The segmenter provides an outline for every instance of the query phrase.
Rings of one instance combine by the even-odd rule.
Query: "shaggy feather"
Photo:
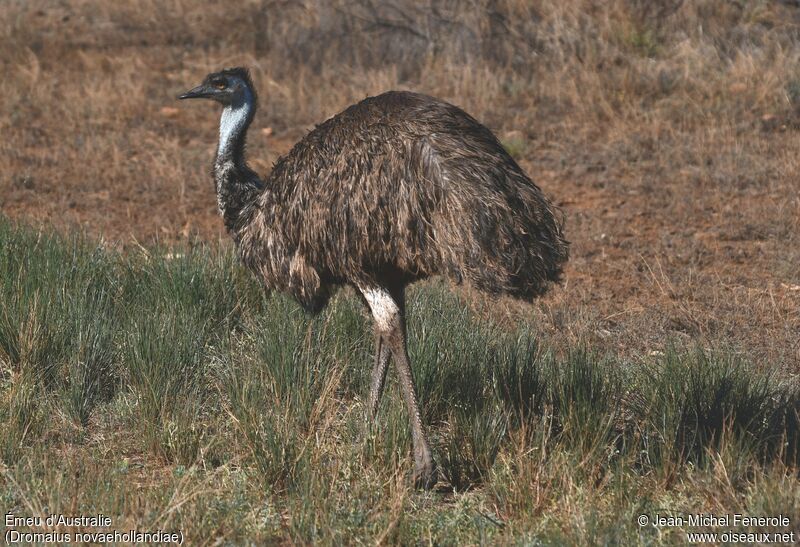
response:
[[[338,284],[366,287],[400,286],[438,273],[485,291],[529,300],[543,293],[551,282],[558,281],[569,252],[555,208],[503,148],[491,131],[456,106],[416,93],[394,91],[365,99],[317,126],[276,163],[269,177],[262,183],[244,162],[244,139],[255,110],[255,92],[245,72],[252,96],[244,122],[236,124],[233,144],[221,147],[214,168],[220,207],[228,229],[237,242],[243,262],[256,272],[267,286],[290,292],[307,310],[320,310]]]

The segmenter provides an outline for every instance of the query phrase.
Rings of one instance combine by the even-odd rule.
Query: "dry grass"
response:
[[[178,105],[173,98],[214,69],[241,64],[252,67],[262,105],[250,135],[250,162],[262,173],[309,128],[362,97],[391,89],[411,89],[438,96],[464,108],[495,131],[524,168],[565,211],[572,252],[564,283],[532,307],[509,302],[496,303],[462,288],[472,309],[510,325],[534,327],[559,357],[585,345],[635,371],[681,347],[700,348],[712,359],[739,356],[757,368],[795,376],[800,373],[800,198],[797,191],[800,151],[800,9],[782,1],[504,0],[453,1],[369,0],[248,1],[236,6],[209,1],[8,0],[0,5],[0,214],[63,229],[79,225],[110,248],[127,250],[159,243],[191,246],[202,240],[226,246],[209,173],[219,120],[207,105]],[[321,526],[331,542],[341,537],[337,522],[316,522],[334,514],[337,499],[365,515],[372,539],[393,542],[451,529],[461,519],[494,530],[493,518],[508,524],[494,536],[503,540],[648,541],[637,536],[615,536],[613,518],[634,535],[633,511],[668,504],[672,509],[718,511],[797,507],[797,470],[761,469],[739,461],[734,450],[716,454],[702,474],[681,467],[647,476],[594,476],[596,459],[574,473],[581,451],[558,440],[547,458],[530,447],[552,442],[512,431],[485,486],[447,500],[415,497],[389,469],[408,464],[368,443],[363,449],[323,441],[347,434],[361,408],[350,400],[340,404],[323,385],[312,428],[304,427],[312,466],[325,466],[329,484],[307,475],[297,492],[345,485],[339,495],[302,504],[303,496],[268,498],[249,482],[255,450],[270,449],[239,434],[222,467],[212,463],[216,449],[197,437],[181,448],[170,445],[170,427],[147,427],[130,415],[140,402],[120,397],[84,430],[62,413],[44,431],[57,448],[36,453],[5,474],[5,495],[35,512],[49,503],[45,495],[33,491],[34,478],[50,484],[53,500],[88,499],[121,476],[132,486],[105,499],[121,516],[120,524],[189,526],[192,536],[310,542],[308,522]],[[47,412],[21,382],[4,394],[21,412]],[[194,463],[190,475],[138,444],[142,439],[177,452],[169,457]],[[400,447],[409,440],[402,426],[389,424],[381,434]],[[119,432],[132,423],[139,424],[141,440]],[[221,491],[230,494],[219,507],[205,494]],[[224,438],[235,419],[223,415],[219,420]],[[350,477],[367,465],[367,480],[354,484]],[[177,429],[193,422],[190,415],[176,418]],[[441,426],[448,435],[459,428],[457,420]]]
[[[797,372],[800,291],[798,229],[800,206],[796,185],[800,88],[798,31],[799,9],[776,2],[731,3],[723,0],[653,3],[622,0],[601,4],[577,0],[567,2],[475,1],[465,10],[460,2],[371,2],[366,0],[290,3],[273,1],[247,2],[237,7],[194,1],[132,1],[72,0],[55,5],[45,1],[7,2],[0,10],[0,58],[4,71],[0,125],[0,205],[5,214],[64,226],[78,224],[114,243],[223,238],[208,174],[217,118],[206,106],[176,105],[174,95],[220,66],[243,64],[252,67],[264,100],[250,139],[251,161],[262,173],[310,127],[364,96],[393,88],[408,88],[436,95],[462,106],[498,133],[525,168],[566,211],[573,251],[565,285],[535,310],[545,332],[569,345],[579,340],[633,354],[661,351],[668,341],[685,340],[708,346],[733,345],[758,360],[778,361]],[[508,304],[510,317],[531,312]]]
[[[637,525],[638,514],[728,513],[786,515],[791,521],[782,531],[800,531],[800,385],[775,369],[761,370],[729,353],[671,351],[629,363],[611,354],[603,357],[576,346],[562,357],[523,320],[512,330],[471,314],[444,284],[422,283],[409,293],[409,348],[422,408],[442,477],[436,492],[412,490],[408,422],[393,375],[376,425],[365,421],[372,338],[368,317],[353,293],[343,290],[321,314],[312,320],[284,295],[268,298],[230,253],[201,248],[174,253],[102,251],[90,241],[16,228],[0,220],[0,488],[0,512],[24,516],[103,513],[112,516],[113,529],[181,529],[188,543],[332,543],[516,544],[520,542],[656,544],[684,539],[685,528],[659,529]]]

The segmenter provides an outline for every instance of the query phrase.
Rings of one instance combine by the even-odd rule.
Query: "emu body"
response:
[[[224,104],[214,174],[219,208],[228,231],[237,243],[240,258],[268,287],[290,292],[309,312],[322,309],[337,286],[347,284],[358,288],[375,319],[376,347],[369,406],[373,417],[379,405],[389,361],[393,358],[411,419],[417,483],[428,488],[436,482],[436,472],[420,417],[406,346],[404,292],[407,284],[434,275],[444,275],[459,283],[465,282],[487,292],[531,300],[559,279],[569,248],[550,202],[512,159],[489,130],[459,108],[428,96],[407,92],[390,92],[363,100],[316,127],[275,164],[271,174],[263,182],[247,165],[244,157],[245,137],[257,106],[254,86],[244,68],[210,74],[203,83],[180,98],[210,98]]]

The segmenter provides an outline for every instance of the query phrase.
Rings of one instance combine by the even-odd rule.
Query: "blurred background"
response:
[[[625,355],[654,355],[675,342],[691,341],[711,350],[721,344],[759,363],[767,360],[800,372],[800,200],[797,180],[800,143],[800,10],[794,2],[707,0],[608,0],[471,0],[200,1],[196,0],[3,0],[0,11],[0,214],[32,224],[84,230],[111,246],[212,242],[228,245],[217,215],[210,169],[216,144],[218,114],[210,104],[179,104],[174,97],[222,66],[248,65],[260,93],[260,110],[249,134],[250,164],[262,174],[310,128],[356,101],[390,89],[408,89],[434,95],[461,107],[492,129],[525,170],[564,211],[573,252],[564,284],[532,309],[507,302],[495,311],[509,320],[531,314],[556,345],[581,341]]]

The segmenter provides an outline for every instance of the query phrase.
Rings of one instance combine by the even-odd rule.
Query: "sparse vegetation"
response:
[[[115,527],[182,529],[192,544],[217,537],[230,541],[345,542],[370,541],[455,543],[510,542],[536,538],[558,543],[615,540],[658,542],[656,529],[639,528],[634,517],[642,512],[761,511],[764,504],[799,523],[800,385],[770,366],[756,368],[728,353],[675,348],[658,357],[631,362],[577,348],[564,355],[554,351],[523,322],[510,329],[473,315],[445,285],[429,282],[414,289],[410,302],[410,350],[445,485],[436,493],[415,493],[410,485],[410,438],[400,396],[392,387],[375,426],[367,425],[365,409],[372,337],[368,318],[353,294],[344,291],[321,317],[310,318],[283,295],[264,296],[226,251],[213,251],[201,246],[171,254],[158,250],[118,254],[99,249],[86,240],[0,224],[3,308],[0,393],[3,513],[100,512],[115,515]]]
[[[181,529],[192,544],[208,542],[660,544],[684,542],[683,530],[637,526],[639,513],[786,514],[800,536],[798,461],[800,345],[800,200],[797,195],[800,58],[800,10],[790,2],[517,0],[448,2],[342,0],[229,4],[203,1],[13,0],[0,4],[0,211],[14,221],[0,220],[0,514],[111,514],[115,529]],[[390,384],[377,426],[367,426],[363,412],[373,345],[368,321],[355,297],[345,290],[322,316],[310,319],[281,294],[265,296],[224,243],[208,172],[217,130],[215,116],[173,103],[174,96],[211,70],[249,64],[260,87],[261,109],[250,137],[250,160],[261,173],[309,127],[365,96],[396,88],[426,92],[457,104],[493,129],[521,165],[565,210],[571,253],[564,284],[531,308],[430,282],[411,291],[410,352],[439,467],[446,481],[436,493],[410,490],[410,437],[396,387]],[[55,229],[21,228],[17,220],[48,223]]]
[[[756,362],[782,362],[797,372],[800,287],[798,268],[800,202],[796,195],[798,132],[798,9],[791,2],[707,0],[687,2],[478,0],[465,8],[461,2],[396,0],[255,1],[235,6],[198,0],[176,2],[86,0],[6,2],[0,7],[0,59],[5,73],[0,85],[0,209],[10,217],[50,222],[63,229],[78,224],[110,245],[169,243],[224,239],[208,174],[217,135],[217,117],[201,107],[176,103],[175,95],[220,66],[249,65],[263,101],[250,135],[249,160],[261,174],[310,127],[364,97],[395,88],[425,92],[457,104],[493,130],[532,178],[565,209],[567,237],[573,242],[565,289],[555,291],[534,309],[539,331],[561,350],[583,343],[636,358],[664,349],[672,338],[690,339],[705,347],[727,346]],[[490,308],[512,322],[531,309],[506,304]],[[471,295],[470,304],[485,308],[481,295]]]

